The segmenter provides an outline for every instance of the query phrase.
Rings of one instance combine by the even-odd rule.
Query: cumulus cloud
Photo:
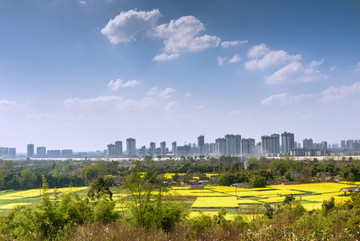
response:
[[[265,44],[261,44],[259,45],[253,46],[249,49],[248,53],[248,57],[251,58],[255,58],[260,57],[264,55],[269,52],[270,52],[270,48],[268,48]]]
[[[285,51],[284,50],[272,51],[265,45],[258,45],[260,46],[255,46],[250,49],[248,55],[248,56],[252,58],[256,58],[257,59],[253,59],[245,63],[245,68],[249,69],[250,70],[257,70],[257,69],[261,70],[265,69],[269,67],[277,66],[285,64],[296,61],[302,58],[302,56],[300,55],[290,55]],[[255,57],[261,57],[259,56],[264,56],[261,58],[257,58]]]
[[[240,45],[248,43],[248,41],[246,40],[242,40],[244,41],[225,41],[221,42],[221,47],[223,48],[227,48]]]
[[[321,75],[319,70],[317,70],[313,68],[306,68],[299,62],[292,62],[278,70],[271,75],[266,77],[265,79],[265,83],[272,84],[277,84],[291,82],[307,82],[323,78],[326,78],[326,76]]]
[[[81,3],[79,4],[86,5],[87,3],[87,2],[83,0],[77,2]]]
[[[354,70],[355,73],[360,73],[360,62],[358,62]]]
[[[132,107],[137,107],[142,108],[152,106],[156,103],[154,99],[150,98],[145,98],[138,100],[127,98],[120,96],[99,96],[95,98],[91,98],[83,99],[77,97],[73,98],[66,99],[63,103],[67,106],[82,105],[94,107],[92,106],[99,106],[108,105],[112,107],[123,109],[123,108]]]
[[[273,105],[284,106],[296,104],[307,98],[313,97],[316,95],[312,94],[302,94],[293,96],[289,95],[286,93],[282,93],[278,94],[272,95],[262,100],[262,104],[265,105]]]
[[[119,90],[120,88],[127,87],[134,87],[141,83],[140,82],[136,80],[129,80],[125,82],[121,79],[117,79],[115,80],[111,80],[108,84],[108,88],[115,91]]]
[[[180,55],[177,53],[170,54],[164,53],[160,53],[162,54],[157,55],[152,59],[155,61],[166,61],[178,58]]]
[[[107,24],[100,32],[109,39],[111,43],[116,44],[123,42],[128,42],[132,41],[137,33],[145,31],[153,27],[161,15],[159,9],[155,9],[151,11],[142,11],[130,10],[126,12],[122,12],[113,19],[110,20]]]
[[[347,98],[355,95],[359,96],[360,92],[360,82],[357,82],[351,85],[348,85],[337,88],[332,86],[325,90],[321,93],[321,97],[320,101],[323,102],[328,102],[335,101]]]
[[[204,35],[199,35],[199,33],[205,30],[203,23],[198,19],[193,16],[183,16],[176,20],[172,19],[169,23],[160,25],[153,28],[151,35],[155,37],[162,38],[164,39],[164,51],[167,53],[196,52],[202,51],[208,48],[213,48],[218,46],[220,42],[220,38],[216,36]]]
[[[235,55],[227,61],[229,62],[227,63],[234,63],[242,61],[241,60],[241,59],[237,53],[236,55]]]
[[[175,89],[171,88],[167,88],[165,89],[159,93],[159,97],[164,99],[168,99],[172,96],[170,95],[175,92]]]

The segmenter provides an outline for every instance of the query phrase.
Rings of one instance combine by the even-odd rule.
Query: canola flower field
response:
[[[240,213],[244,215],[249,219],[259,216],[259,211],[266,202],[273,205],[281,204],[287,195],[293,195],[295,201],[303,205],[308,210],[319,209],[324,201],[334,197],[336,204],[341,204],[351,197],[346,196],[339,190],[350,185],[345,182],[337,183],[317,183],[289,185],[273,185],[262,188],[253,188],[249,189],[224,186],[206,185],[200,189],[192,189],[191,186],[177,186],[173,187],[165,194],[180,198],[191,207],[191,212],[189,216],[198,215],[199,211],[215,214],[221,208],[225,208],[229,211],[227,216],[230,220],[233,215]],[[6,212],[18,205],[32,205],[39,202],[41,195],[41,189],[34,189],[23,191],[4,191],[0,192],[0,212]],[[116,207],[123,210],[127,205],[123,203],[128,194],[120,193],[115,188],[113,197],[116,203]],[[77,192],[82,192],[84,196],[89,187],[63,188],[56,189],[56,193]],[[50,194],[55,192],[55,189],[48,189]],[[354,185],[360,185],[359,181]],[[167,175],[172,176],[172,173]]]

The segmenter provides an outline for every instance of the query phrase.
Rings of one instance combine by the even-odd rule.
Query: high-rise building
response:
[[[313,149],[313,140],[311,139],[304,139],[303,142],[303,148],[306,149]]]
[[[123,154],[123,150],[122,141],[116,141],[115,144],[115,148],[114,152],[115,151],[114,155],[117,157],[121,157]]]
[[[326,141],[322,141],[319,146],[320,148],[318,149],[323,150],[327,150],[327,142]]]
[[[341,149],[346,149],[346,144],[345,140],[341,140]]]
[[[270,136],[262,136],[261,139],[262,140],[261,143],[262,153],[265,154],[276,154],[280,153],[280,139],[278,134],[273,134]]]
[[[347,140],[346,143],[346,149],[351,150],[355,149],[353,148],[354,142],[353,140],[352,140]]]
[[[107,147],[107,156],[110,157],[115,157],[115,145],[113,144],[108,144]]]
[[[212,153],[210,154],[215,155],[216,150],[215,152],[216,148],[216,143],[210,143],[209,148],[209,153]]]
[[[204,155],[205,153],[205,144],[204,135],[202,135],[198,137],[198,154],[200,155]]]
[[[61,151],[61,154],[62,158],[71,158],[73,155],[73,150],[71,149],[65,149]]]
[[[36,157],[37,156],[39,158],[45,158],[46,156],[46,147],[37,147]]]
[[[219,138],[215,140],[215,155],[218,156],[223,156],[227,155],[227,150],[226,143],[227,143],[225,138]]]
[[[126,141],[126,153],[128,157],[135,157],[136,155],[136,140],[132,138],[128,138]]]
[[[226,136],[225,134],[226,144],[226,155],[231,156],[235,156],[240,154],[240,144],[241,136],[239,135],[233,135],[227,134]]]
[[[160,143],[160,151],[161,155],[167,154],[166,153],[166,142],[164,141]]]
[[[281,134],[282,154],[283,153],[287,155],[291,154],[290,153],[290,150],[295,148],[294,138],[294,134],[293,133],[285,132]]]
[[[27,147],[27,157],[30,158],[34,157],[34,144],[28,144]]]
[[[172,150],[173,156],[175,156],[176,158],[177,154],[177,142],[175,141],[173,142],[172,143]]]
[[[242,138],[240,142],[240,154],[245,156],[246,155],[250,155],[255,154],[256,150],[255,141],[255,139],[251,139],[251,138],[246,139]]]
[[[9,148],[9,157],[16,157],[16,148]]]
[[[156,147],[156,143],[152,142],[150,142],[149,155],[153,157],[155,156]]]

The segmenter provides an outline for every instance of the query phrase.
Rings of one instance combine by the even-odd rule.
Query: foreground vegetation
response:
[[[12,183],[23,183],[35,176],[37,189],[17,191],[9,190],[0,192],[0,217],[0,239],[13,240],[179,240],[296,240],[355,240],[360,238],[360,195],[344,195],[340,188],[358,185],[360,161],[354,160],[339,163],[329,159],[321,163],[315,161],[299,162],[288,158],[279,160],[251,159],[247,162],[249,169],[244,170],[243,165],[238,159],[224,158],[217,160],[196,160],[188,159],[176,162],[172,160],[155,163],[151,161],[119,163],[113,162],[93,162],[63,163],[43,166],[23,167],[10,162],[0,162],[0,184],[9,185],[5,180],[19,180]],[[67,180],[65,176],[74,176],[90,187],[70,188],[60,188],[65,182],[57,186],[59,180]],[[347,181],[335,183],[318,182],[317,172],[326,171]],[[257,188],[242,188],[217,185],[222,184],[229,185],[238,182],[247,187],[262,184]],[[298,181],[298,184],[286,185],[272,185],[277,180]],[[194,184],[201,179],[213,184],[204,185]],[[295,172],[302,174],[296,177]],[[299,182],[313,182],[303,184]]]

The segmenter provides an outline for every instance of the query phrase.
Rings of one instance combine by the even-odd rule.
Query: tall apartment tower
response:
[[[235,156],[240,154],[240,145],[241,135],[231,135],[229,134],[225,136],[226,142],[226,155],[231,156]]]
[[[37,147],[36,157],[37,156],[39,158],[45,158],[46,156],[46,147]]]
[[[166,142],[164,141],[160,143],[160,151],[162,155],[166,154]]]
[[[128,157],[135,157],[136,155],[136,140],[132,138],[128,138],[126,141],[126,153]]]
[[[285,132],[281,134],[282,154],[283,153],[289,155],[291,150],[295,148],[294,135],[293,133]]]
[[[152,158],[155,154],[156,147],[156,143],[152,142],[150,142],[150,146],[149,151],[150,156],[152,156]]]
[[[227,147],[226,149],[226,139],[224,138],[219,138],[214,141],[216,141],[215,146],[215,155],[218,156],[223,156],[227,154],[226,151]]]
[[[121,157],[123,154],[123,150],[122,141],[117,141],[115,142],[115,146],[114,155],[117,157]]]
[[[204,135],[202,135],[198,137],[198,154],[200,155],[204,155],[205,153],[205,144]]]
[[[256,150],[255,151],[256,147],[255,144],[255,139],[249,138],[247,139],[241,139],[240,144],[240,154],[243,155],[248,155],[255,154]]]
[[[303,142],[303,148],[306,149],[312,149],[313,147],[313,140],[311,139],[304,139]]]
[[[27,144],[27,157],[30,158],[34,157],[34,144]]]
[[[107,153],[108,157],[115,157],[115,145],[113,144],[108,144],[107,147]]]
[[[276,154],[280,153],[280,136],[277,134],[273,134],[270,136],[262,136],[261,139],[261,150],[263,154]]]
[[[172,143],[172,150],[173,156],[175,156],[176,158],[177,154],[177,142],[175,141],[173,142]]]

